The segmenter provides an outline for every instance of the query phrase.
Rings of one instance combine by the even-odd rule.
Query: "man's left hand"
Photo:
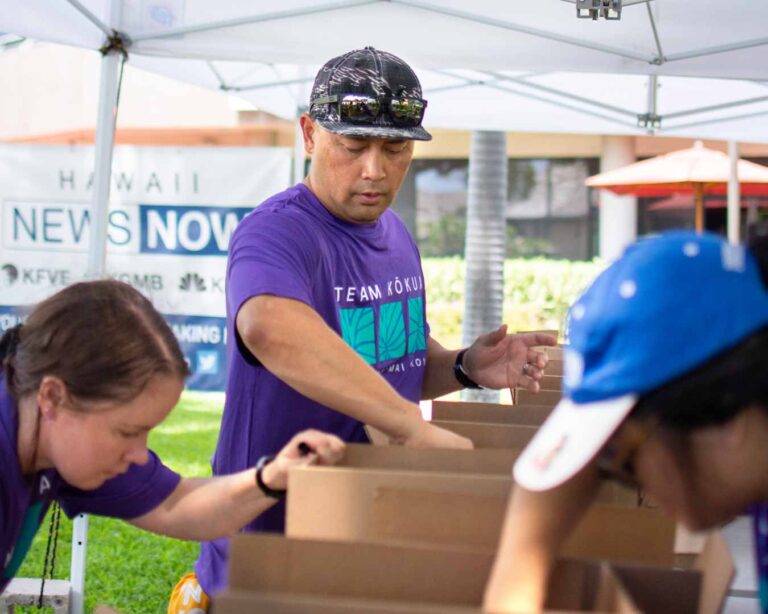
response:
[[[496,330],[481,336],[469,347],[463,358],[463,367],[470,378],[477,383],[486,388],[496,389],[521,387],[537,393],[539,389],[539,382],[549,359],[545,351],[533,349],[538,346],[554,346],[558,343],[555,337],[541,333],[507,334],[506,323]]]

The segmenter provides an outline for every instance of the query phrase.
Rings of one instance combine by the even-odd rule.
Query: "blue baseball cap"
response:
[[[698,367],[768,324],[768,294],[755,259],[745,247],[731,244],[716,235],[677,231],[643,239],[628,247],[620,259],[607,268],[569,309],[569,344],[564,353],[564,397],[515,463],[514,474],[517,483],[530,490],[548,490],[571,478],[597,454],[634,408],[639,397]]]

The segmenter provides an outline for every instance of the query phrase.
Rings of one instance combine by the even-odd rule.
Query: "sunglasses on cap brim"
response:
[[[387,114],[396,126],[405,127],[415,127],[421,124],[427,104],[427,100],[416,98],[394,98],[390,97],[380,98],[355,94],[346,94],[342,95],[332,95],[318,98],[311,101],[311,106],[336,104],[341,119],[348,122],[358,124],[371,124],[383,113]]]

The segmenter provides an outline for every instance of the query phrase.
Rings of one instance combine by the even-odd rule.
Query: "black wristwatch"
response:
[[[463,358],[468,348],[465,348],[458,352],[453,368],[456,379],[464,388],[475,389],[481,389],[484,388],[469,377],[463,367]]]
[[[263,469],[271,462],[275,459],[275,455],[265,455],[259,459],[256,465],[256,483],[259,489],[268,497],[276,499],[283,499],[286,495],[286,489],[273,489],[266,485],[263,479]]]

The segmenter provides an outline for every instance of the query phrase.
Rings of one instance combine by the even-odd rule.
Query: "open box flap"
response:
[[[476,448],[523,449],[532,439],[538,427],[526,425],[509,425],[487,424],[467,422],[441,421],[433,420],[432,424],[466,437],[471,440]]]
[[[537,426],[542,424],[551,412],[551,408],[539,405],[512,405],[471,402],[432,401],[432,421],[450,421]]]
[[[422,449],[397,446],[373,446],[366,444],[347,444],[343,459],[335,466],[340,467],[360,469],[370,469],[431,471],[457,473],[495,474],[511,477],[513,465],[520,451],[512,449],[486,449],[464,450],[442,449]]]

